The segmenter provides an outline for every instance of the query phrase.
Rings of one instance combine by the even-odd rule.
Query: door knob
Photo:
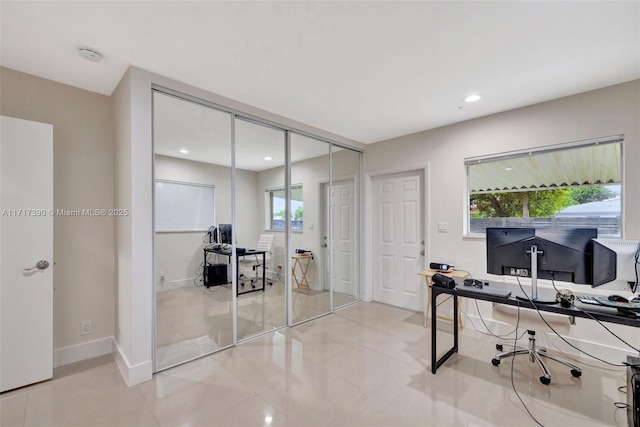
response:
[[[321,246],[325,248],[329,246],[325,243]]]
[[[49,263],[48,261],[44,260],[39,260],[34,267],[22,269],[25,271],[30,271],[36,269],[40,270],[44,270],[48,268],[50,264]]]
[[[425,255],[425,251],[423,250],[421,250],[420,255],[423,256]]]

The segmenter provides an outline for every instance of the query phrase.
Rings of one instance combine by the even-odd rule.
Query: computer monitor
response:
[[[593,239],[593,286],[599,286],[613,282],[626,282],[633,293],[637,289],[640,270],[640,240],[604,239]]]
[[[220,238],[219,243],[224,244],[232,244],[232,224],[219,224],[218,231],[219,229]]]
[[[589,228],[548,227],[546,228],[486,228],[487,268],[487,273],[501,275],[524,277],[530,277],[532,284],[532,300],[537,300],[537,278],[592,285],[592,239],[597,238],[597,229]]]

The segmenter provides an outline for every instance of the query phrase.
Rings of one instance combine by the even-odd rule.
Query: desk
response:
[[[296,284],[298,288],[303,287],[310,289],[309,283],[307,279],[307,274],[310,262],[314,255],[309,253],[307,254],[295,254],[291,257],[294,262],[292,269],[292,275]],[[300,279],[296,274],[296,270],[300,270],[301,275]]]
[[[437,297],[442,294],[456,296],[453,300],[454,308],[454,314],[459,314],[459,297],[463,297],[521,307],[527,309],[534,309],[533,304],[527,300],[519,300],[514,297],[522,293],[517,284],[509,284],[501,282],[490,282],[488,289],[496,291],[506,289],[512,291],[512,296],[507,298],[500,296],[480,293],[470,286],[466,287],[459,283],[452,289],[432,286],[431,310],[436,310]],[[615,308],[585,304],[575,302],[580,309],[573,307],[565,308],[558,304],[541,304],[535,305],[540,312],[548,312],[583,318],[594,318],[600,321],[636,327],[640,327],[640,318],[632,318],[620,316]],[[432,315],[431,332],[432,355],[431,360],[432,373],[435,374],[438,368],[455,353],[458,351],[458,323],[454,321],[454,340],[453,347],[446,352],[440,359],[437,358],[436,343],[436,317]],[[555,291],[551,289],[542,289],[538,288],[539,298],[555,298]]]
[[[429,308],[430,302],[432,299],[432,292],[431,288],[433,275],[438,274],[442,274],[448,277],[455,278],[464,278],[469,277],[469,273],[465,271],[458,270],[454,270],[450,272],[446,272],[442,273],[438,270],[424,270],[417,274],[425,277],[425,284],[427,288],[427,299],[425,307],[423,327],[426,328],[428,323]],[[455,319],[445,316],[437,316],[436,311],[432,311],[432,316],[436,315],[435,316],[439,319],[448,320],[452,321]],[[458,323],[461,329],[463,325],[460,313],[458,313]]]
[[[265,291],[266,253],[268,251],[252,250],[248,250],[243,253],[236,253],[236,264],[238,264],[238,260],[242,257],[249,256],[262,256],[262,287],[240,292],[240,288],[238,279],[239,277],[239,268],[236,268],[236,284],[237,282],[236,296],[247,293],[258,291]],[[208,255],[211,254],[226,256],[230,264],[232,253],[231,249],[221,249],[223,248],[216,249],[211,246],[203,248],[204,258],[204,265],[205,271],[208,264]]]

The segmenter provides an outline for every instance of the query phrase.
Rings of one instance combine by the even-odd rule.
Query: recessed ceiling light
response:
[[[482,94],[471,94],[463,98],[464,102],[470,103],[475,102],[481,99],[482,98]]]
[[[268,161],[272,160],[272,157],[268,156],[266,156],[265,155],[264,160]]]
[[[78,53],[82,58],[92,62],[100,62],[102,58],[102,54],[98,51],[95,49],[89,47],[83,46],[81,46],[77,48]]]
[[[510,167],[508,167],[504,169],[506,170],[504,171],[510,171],[514,169]]]
[[[179,152],[183,154],[188,154],[189,152],[188,150],[183,148],[184,149],[180,149]]]

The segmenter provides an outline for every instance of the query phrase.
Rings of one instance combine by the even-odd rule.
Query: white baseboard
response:
[[[153,371],[152,361],[148,361],[135,365],[131,365],[131,364],[123,353],[120,347],[116,344],[114,339],[113,343],[112,352],[116,363],[124,379],[128,386],[133,386],[152,379]]]
[[[72,363],[112,353],[113,337],[106,337],[104,338],[84,343],[56,349],[53,352],[53,366],[54,368],[66,365]]]
[[[156,291],[160,292],[163,291],[190,287],[194,285],[195,277],[191,277],[193,278],[188,278],[176,280],[157,283],[156,287]]]

